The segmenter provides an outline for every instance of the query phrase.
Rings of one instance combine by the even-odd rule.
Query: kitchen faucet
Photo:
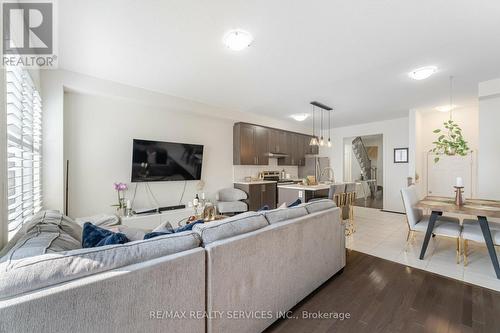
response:
[[[327,172],[328,174],[328,181],[330,182],[334,182],[334,172],[333,168],[329,167],[325,167],[322,171],[320,177],[321,179]],[[330,176],[331,174],[331,178]]]

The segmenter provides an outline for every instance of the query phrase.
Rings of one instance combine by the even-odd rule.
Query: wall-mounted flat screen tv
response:
[[[177,181],[192,180],[200,180],[201,178],[203,155],[203,145],[154,141],[135,139],[133,141],[132,174],[131,182]]]

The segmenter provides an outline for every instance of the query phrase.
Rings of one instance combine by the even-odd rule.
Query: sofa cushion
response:
[[[313,202],[307,203],[303,205],[307,210],[309,214],[329,209],[337,207],[333,200],[327,199],[321,199],[323,200],[318,200]]]
[[[89,248],[103,246],[107,245],[122,244],[129,242],[129,240],[125,234],[109,230],[96,226],[89,222],[86,222],[83,227],[82,240],[82,248]]]
[[[269,224],[266,219],[261,213],[253,212],[248,212],[218,221],[200,224],[198,224],[193,227],[193,231],[197,232],[200,236],[204,245],[209,244],[218,240],[224,239],[250,232],[265,227]]]
[[[40,255],[47,253],[67,251],[81,248],[81,238],[82,228],[69,218],[56,211],[43,211],[29,218],[21,228],[0,253],[0,263],[15,260],[19,260],[28,257]]]
[[[272,224],[304,216],[308,214],[308,212],[305,207],[301,206],[289,208],[280,208],[268,211],[264,213],[264,215],[269,223]]]
[[[12,297],[19,294],[102,272],[160,257],[195,248],[200,245],[199,236],[193,232],[185,232],[177,234],[162,236],[147,240],[130,242],[125,244],[104,246],[96,248],[88,248],[59,253],[46,254],[13,262],[0,264],[0,298]]]

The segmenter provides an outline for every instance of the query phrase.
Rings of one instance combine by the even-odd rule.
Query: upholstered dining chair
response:
[[[353,231],[355,231],[354,220],[354,208],[353,206],[356,199],[356,183],[346,183],[345,194],[345,204],[348,208],[348,217],[350,222],[353,226]]]
[[[463,244],[463,261],[465,267],[468,263],[468,242],[471,241],[479,243],[486,243],[479,223],[477,220],[469,219],[464,219],[463,223],[463,227],[461,237]],[[489,221],[488,222],[494,246],[500,246],[500,224]]]
[[[345,190],[345,184],[332,184],[334,185],[330,185],[329,191],[328,198],[334,201],[338,207],[342,207],[343,205],[344,196]]]
[[[420,232],[425,233],[430,219],[430,215],[424,215],[421,209],[413,208],[419,202],[416,190],[414,185],[401,189],[401,193],[404,206],[406,213],[408,228],[405,251],[406,251],[410,242],[413,238],[416,232]],[[456,239],[456,259],[458,264],[460,260],[460,235],[462,227],[458,218],[456,218],[445,216],[439,216],[435,224],[433,231],[433,235],[454,238]]]

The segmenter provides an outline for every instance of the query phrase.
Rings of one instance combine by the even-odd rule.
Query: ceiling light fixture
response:
[[[327,147],[330,148],[332,147],[332,144],[330,136],[331,128],[331,121],[330,123],[331,118],[331,114],[333,111],[333,110],[328,112],[328,136]]]
[[[223,37],[223,42],[226,46],[228,48],[234,51],[240,51],[250,46],[253,41],[252,35],[248,32],[244,30],[240,29],[229,30]]]
[[[319,145],[322,146],[324,146],[325,142],[324,143],[323,132],[323,109],[321,109],[321,122],[320,120],[321,127]]]
[[[312,146],[316,145],[324,146],[325,144],[324,138],[323,135],[323,111],[331,112],[332,108],[326,105],[316,101],[310,102],[311,106],[312,104],[313,130],[313,136],[310,141],[310,145]],[[319,141],[315,134],[315,107],[317,107],[321,109],[321,129],[320,133],[321,137]],[[331,147],[330,139],[330,135],[329,133],[328,147]],[[330,118],[330,114],[328,112],[329,116]],[[330,134],[330,130],[329,128],[329,132]]]
[[[292,118],[297,121],[301,122],[305,120],[309,117],[309,114],[305,113],[301,113],[303,114],[295,114],[291,115]]]
[[[409,73],[408,74],[410,78],[417,80],[422,80],[427,78],[437,72],[437,67],[435,66],[425,66],[427,67],[422,67],[414,70]]]
[[[309,144],[311,146],[316,146],[318,145],[318,141],[316,136],[315,133],[315,107],[316,106],[312,105],[312,120],[313,134]]]

